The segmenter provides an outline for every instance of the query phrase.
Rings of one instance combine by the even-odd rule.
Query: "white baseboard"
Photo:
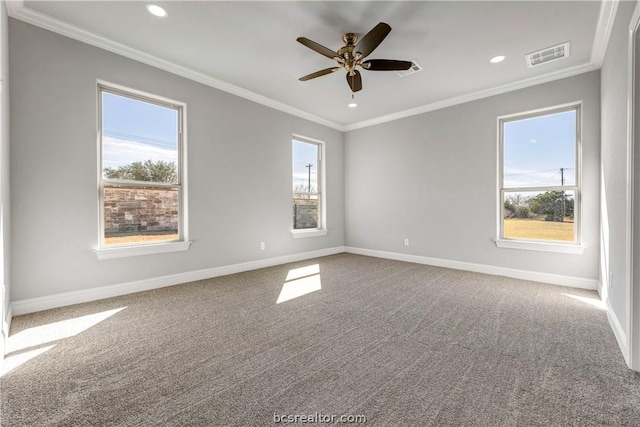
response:
[[[26,314],[76,304],[169,286],[247,271],[345,252],[369,256],[443,267],[548,283],[592,290],[596,290],[598,286],[597,280],[529,271],[420,256],[383,251],[340,246],[326,249],[301,253],[194,271],[158,277],[125,283],[22,300],[13,301],[6,321],[10,326],[11,316]]]
[[[4,359],[6,347],[6,340],[8,339],[9,335],[10,328],[13,315],[12,308],[12,304],[9,304],[5,317],[2,321],[0,337],[1,342],[0,343],[0,370],[4,362]]]
[[[626,363],[629,367],[629,351],[627,337],[625,331],[616,314],[612,308],[608,299],[606,300],[607,314],[608,320],[617,341]]]
[[[7,311],[5,315],[5,319],[3,320],[2,331],[3,332],[5,337],[8,337],[9,335],[10,328],[13,315],[13,305],[11,302],[8,307]]]
[[[175,285],[200,280],[232,274],[309,259],[341,253],[346,250],[343,246],[331,248],[247,262],[225,266],[199,270],[152,278],[120,284],[70,292],[30,299],[13,301],[11,306],[13,311],[12,315],[20,315],[81,303]]]
[[[597,290],[598,286],[598,280],[524,270],[480,264],[405,254],[383,251],[350,247],[345,247],[345,251],[349,253],[416,263],[461,270],[509,277],[518,279],[534,281],[558,285],[591,290]]]

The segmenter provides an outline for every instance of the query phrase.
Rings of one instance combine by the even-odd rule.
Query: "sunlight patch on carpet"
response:
[[[22,365],[32,359],[46,352],[55,347],[55,345],[51,345],[33,350],[23,352],[12,356],[6,357],[3,363],[2,368],[0,372],[0,376],[3,376],[14,369]]]
[[[319,290],[321,289],[321,281],[319,264],[312,265],[295,269],[291,269],[288,273],[276,303],[279,304],[302,296]]]
[[[55,345],[40,347],[45,344],[57,341],[77,335],[100,323],[110,317],[125,309],[126,307],[119,308],[51,323],[26,329],[10,336],[7,341],[6,346],[6,355],[1,374],[4,375],[19,366],[55,347]]]
[[[591,298],[580,296],[563,293],[561,295],[569,297],[584,303],[588,304],[601,310],[607,310],[606,304],[604,302],[597,298]]]

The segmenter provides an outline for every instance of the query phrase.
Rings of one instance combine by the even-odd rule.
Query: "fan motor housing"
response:
[[[355,45],[346,45],[339,49],[337,53],[338,53],[338,55],[346,59],[353,58],[353,52],[355,48]]]

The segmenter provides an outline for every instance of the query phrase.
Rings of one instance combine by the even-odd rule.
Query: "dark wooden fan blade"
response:
[[[329,68],[321,70],[299,78],[300,81],[305,81],[319,77],[336,71],[340,69],[340,67],[331,67],[333,68]]]
[[[330,49],[323,46],[319,44],[304,37],[300,37],[296,39],[298,42],[319,53],[327,57],[332,59],[339,56],[338,54]]]
[[[359,72],[360,71],[355,70],[353,76],[350,75],[350,73],[347,73],[347,80],[352,92],[356,92],[361,90],[362,88],[362,83],[361,76]]]
[[[368,69],[366,70],[381,71],[408,70],[412,65],[411,61],[394,60],[380,59],[372,59],[362,63],[363,68]]]
[[[382,22],[378,24],[358,42],[356,46],[355,51],[361,53],[363,58],[368,56],[369,54],[373,52],[389,33],[391,31],[391,27],[387,24]]]

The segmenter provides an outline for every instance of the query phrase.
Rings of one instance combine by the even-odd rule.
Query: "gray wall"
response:
[[[3,335],[0,341],[4,344],[4,322],[11,299],[10,264],[10,215],[9,167],[10,163],[9,150],[9,85],[8,62],[8,21],[6,5],[3,1],[0,5],[0,79],[3,88],[0,94],[0,279],[2,283],[0,287],[1,299],[0,311],[1,315],[0,321],[3,331]]]
[[[627,244],[626,215],[627,193],[627,124],[628,78],[628,27],[636,2],[620,2],[615,22],[601,71],[601,113],[602,200],[602,221],[601,225],[603,240],[603,262],[601,268],[601,278],[604,288],[602,293],[608,295],[608,299],[615,315],[626,332],[626,305],[628,297],[626,289],[627,272],[625,262]],[[613,281],[609,283],[609,273],[613,273]]]
[[[600,118],[599,71],[549,83],[443,109],[347,133],[345,139],[345,190],[346,246],[379,250],[592,279],[598,279],[599,170],[600,152],[599,138]],[[566,103],[583,100],[583,185],[582,190],[583,242],[587,248],[582,255],[564,254],[497,248],[493,241],[497,234],[497,117]],[[410,239],[410,247],[402,246],[405,237]]]
[[[12,301],[20,300],[273,257],[340,246],[344,244],[344,195],[343,134],[338,131],[295,117],[21,22],[9,19],[12,120],[11,124],[12,246]],[[187,103],[189,214],[190,239],[194,242],[190,251],[98,261],[93,251],[98,242],[97,146],[96,139],[96,79],[101,79]],[[294,133],[326,141],[328,236],[293,240],[291,229],[291,137]],[[259,251],[260,241],[266,241],[267,251]]]

